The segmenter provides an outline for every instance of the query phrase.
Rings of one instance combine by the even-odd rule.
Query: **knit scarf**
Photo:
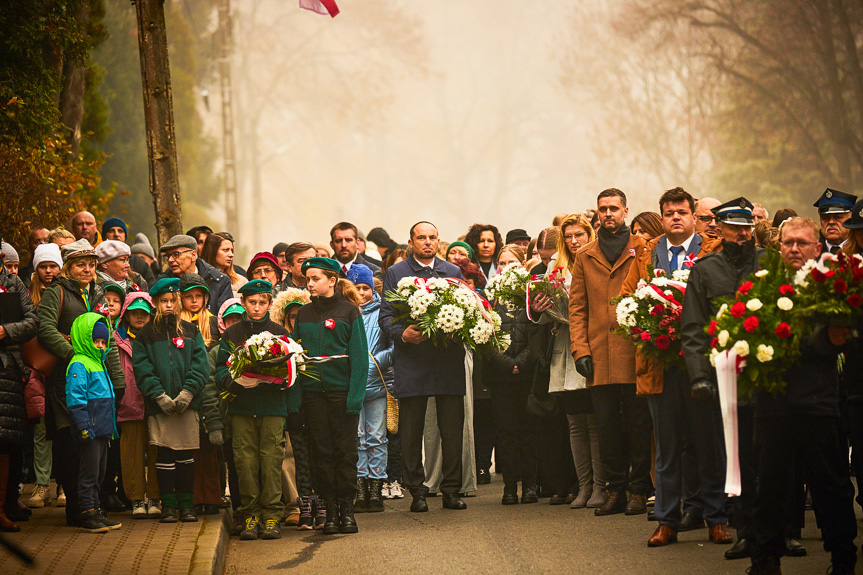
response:
[[[607,231],[605,227],[600,227],[598,234],[598,244],[604,256],[611,265],[615,264],[629,241],[631,236],[630,228],[624,224],[615,232]]]
[[[128,292],[130,289],[134,289],[134,284],[130,277],[125,280],[116,280],[100,270],[97,270],[97,275],[106,283],[110,283],[115,284],[119,286]]]

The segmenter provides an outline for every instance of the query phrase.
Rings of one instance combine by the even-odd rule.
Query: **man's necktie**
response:
[[[684,251],[684,246],[671,246],[669,249],[672,255],[671,260],[669,263],[669,270],[672,272],[678,270],[678,261],[679,257]]]
[[[830,253],[834,255],[839,253],[840,249],[841,249],[840,246],[836,245],[834,245],[830,247]]]

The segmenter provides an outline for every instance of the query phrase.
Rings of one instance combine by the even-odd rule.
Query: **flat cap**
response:
[[[197,242],[195,238],[184,234],[178,234],[169,239],[167,242],[160,247],[160,252],[164,252],[179,248],[193,249],[197,251]]]
[[[95,249],[95,253],[98,259],[98,263],[102,264],[117,258],[131,255],[131,249],[126,243],[116,240],[103,240]]]

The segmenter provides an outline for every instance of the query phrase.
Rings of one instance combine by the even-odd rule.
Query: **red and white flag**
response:
[[[340,11],[335,1],[336,0],[299,0],[299,7],[305,9],[310,10],[322,15],[329,15],[334,18]]]

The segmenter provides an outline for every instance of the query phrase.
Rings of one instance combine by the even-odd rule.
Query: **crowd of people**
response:
[[[254,255],[245,269],[235,263],[234,236],[201,225],[171,238],[156,251],[143,233],[131,238],[124,220],[77,213],[67,228],[31,229],[24,267],[14,246],[0,241],[0,531],[17,531],[36,507],[65,506],[67,524],[96,534],[120,528],[126,512],[133,519],[192,522],[230,506],[239,539],[279,539],[282,525],[329,534],[358,532],[357,512],[384,512],[384,500],[411,496],[411,512],[428,512],[428,497],[440,494],[443,509],[465,510],[465,498],[497,473],[503,477],[502,505],[548,503],[594,509],[594,516],[645,515],[657,524],[647,546],[672,545],[680,532],[706,528],[705,541],[726,546],[725,559],[751,558],[751,573],[780,573],[780,557],[806,554],[799,540],[806,506],[813,505],[833,574],[854,573],[856,524],[847,452],[857,478],[863,471],[863,344],[853,324],[816,326],[799,361],[787,371],[787,391],[779,397],[761,396],[738,407],[742,494],[725,496],[725,443],[706,327],[716,314],[718,304],[759,268],[765,248],[777,249],[788,268],[797,269],[823,251],[863,255],[863,200],[829,188],[816,200],[820,223],[783,208],[770,220],[765,207],[740,197],[726,202],[673,188],[660,196],[657,211],[629,216],[625,193],[610,187],[583,213],[561,213],[534,236],[519,228],[502,235],[494,224],[474,224],[459,238],[444,242],[433,223],[421,220],[408,230],[406,245],[397,243],[380,227],[363,234],[349,221],[332,226],[329,243],[294,241]],[[540,293],[516,310],[491,300],[512,343],[506,351],[480,354],[458,345],[435,345],[385,297],[405,277],[458,278],[484,298],[486,282],[508,265],[523,266],[534,278],[559,272],[569,295],[568,314],[551,314],[552,300]],[[661,367],[616,333],[615,297],[632,293],[653,268],[670,273],[691,269],[680,328],[686,368]],[[228,361],[234,349],[263,331],[298,340],[310,356],[333,358],[286,389],[276,385],[243,386],[233,379]],[[24,483],[35,483],[33,493],[20,497]]]

